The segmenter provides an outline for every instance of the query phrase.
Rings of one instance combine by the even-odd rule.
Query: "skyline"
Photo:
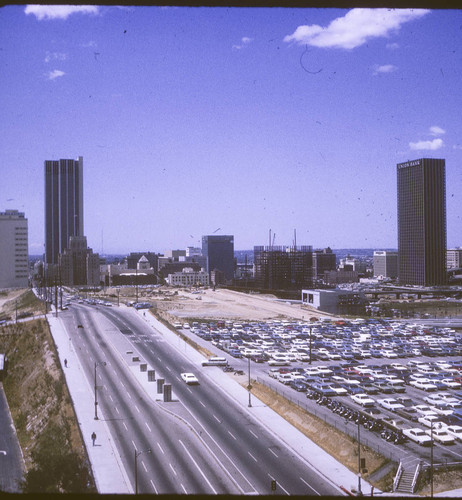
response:
[[[84,225],[88,243],[95,252],[124,253],[200,246],[202,235],[232,234],[236,251],[267,244],[269,228],[276,234],[275,245],[290,245],[296,228],[297,244],[323,248],[397,248],[397,163],[423,158],[446,159],[447,248],[462,246],[460,211],[462,204],[462,142],[459,112],[462,102],[459,85],[462,65],[457,49],[461,46],[461,11],[368,9],[43,6],[4,6],[0,11],[1,110],[4,124],[0,150],[2,178],[0,210],[15,209],[24,212],[29,222],[29,254],[44,252],[44,160],[84,158]]]

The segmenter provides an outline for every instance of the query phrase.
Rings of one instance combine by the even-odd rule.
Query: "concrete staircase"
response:
[[[414,464],[403,464],[402,471],[397,485],[394,491],[396,493],[400,493],[405,495],[414,494],[414,478],[417,472],[417,469],[420,468],[420,463]]]

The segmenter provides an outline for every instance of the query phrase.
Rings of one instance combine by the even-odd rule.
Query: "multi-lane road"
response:
[[[220,388],[183,353],[173,347],[154,329],[145,322],[131,309],[98,307],[74,304],[60,316],[92,386],[96,372],[98,411],[107,422],[127,473],[140,493],[235,494],[270,494],[272,482],[276,481],[278,493],[294,495],[339,495],[342,491],[321,475],[270,431],[261,425],[249,413],[247,408],[240,405]],[[124,358],[127,346],[131,346],[145,362],[168,378],[178,402],[170,405],[153,401],[133,376]],[[179,376],[183,372],[193,372],[199,377],[200,386],[187,386]]]

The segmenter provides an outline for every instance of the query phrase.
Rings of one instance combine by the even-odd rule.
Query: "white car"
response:
[[[437,390],[437,386],[427,381],[421,380],[412,380],[409,385],[410,385],[418,389],[420,389],[426,391],[435,391]]]
[[[430,407],[437,413],[437,414],[447,416],[452,415],[454,411],[454,409],[450,407],[447,403],[442,402],[440,403],[436,403]]]
[[[431,443],[431,439],[422,429],[418,428],[413,428],[409,429],[405,429],[403,430],[403,434],[410,439],[415,442],[422,446],[430,445]]]
[[[451,389],[459,389],[461,386],[462,385],[452,379],[447,378],[441,380],[441,382],[447,387]]]
[[[429,406],[425,405],[415,405],[414,407],[420,414],[424,416],[429,415],[436,415],[436,411]]]
[[[435,429],[425,430],[426,434],[430,436],[431,439],[432,435],[434,440],[446,445],[453,444],[455,443],[455,437],[451,435],[447,432],[446,428],[439,428]]]
[[[433,404],[444,402],[439,394],[432,394],[430,395],[425,397],[424,400],[426,402],[432,405]]]
[[[375,401],[365,394],[354,394],[350,396],[352,400],[361,405],[365,407],[370,407],[375,405]]]
[[[192,373],[181,373],[181,377],[186,384],[191,385],[197,385],[200,383],[199,382],[196,376]]]
[[[394,399],[392,398],[388,398],[384,399],[381,399],[377,400],[377,403],[388,410],[395,411],[399,409],[403,409],[405,405],[403,405]]]
[[[447,432],[460,441],[462,441],[462,426],[456,425],[451,425],[446,428],[446,430]]]
[[[443,422],[439,420],[441,416],[437,415],[427,415],[419,418],[418,419],[419,422],[428,427],[432,427],[433,425],[433,429],[438,429],[443,427],[447,427],[447,425]]]

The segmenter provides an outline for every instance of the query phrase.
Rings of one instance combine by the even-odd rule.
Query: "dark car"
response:
[[[361,383],[360,387],[364,390],[365,393],[369,395],[374,395],[379,393],[379,389],[372,383],[368,382],[363,382],[365,383]]]
[[[356,394],[364,393],[365,392],[359,385],[355,384],[354,384],[342,383],[344,384],[340,384],[340,386],[346,389],[348,393],[353,395]]]
[[[387,383],[382,381],[377,381],[372,384],[379,390],[379,392],[386,394],[392,394],[394,391],[393,387]]]
[[[302,381],[298,380],[292,380],[289,384],[292,388],[299,392],[306,392],[307,390],[307,384]]]

